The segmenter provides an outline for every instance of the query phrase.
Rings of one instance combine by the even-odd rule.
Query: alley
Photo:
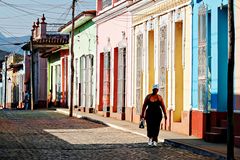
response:
[[[159,144],[159,146],[155,148],[147,146],[145,137],[125,132],[111,128],[102,124],[99,124],[82,119],[71,118],[53,111],[20,111],[0,110],[0,160],[9,159],[17,160],[16,159],[26,160],[24,159],[72,159],[177,159],[209,159],[208,157],[204,157],[201,155],[194,154],[188,151],[176,148],[163,144]]]

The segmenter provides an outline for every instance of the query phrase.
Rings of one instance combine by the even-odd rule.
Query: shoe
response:
[[[153,146],[156,147],[157,147],[157,142],[155,141],[153,141]]]
[[[150,138],[149,137],[148,145],[151,146],[153,145],[152,139]]]

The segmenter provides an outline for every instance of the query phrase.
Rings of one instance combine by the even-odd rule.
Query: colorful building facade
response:
[[[58,107],[67,107],[68,105],[68,96],[67,98],[68,91],[67,87],[68,79],[68,65],[67,58],[69,54],[68,45],[68,44],[58,48],[53,48],[48,52],[43,53],[41,56],[43,58],[47,58],[48,62],[48,74],[47,72],[48,78],[47,88],[48,92],[48,104],[51,105],[49,104],[53,105],[47,107],[53,107],[53,106]]]
[[[223,0],[218,2],[208,1],[194,1],[193,18],[193,53],[192,92],[192,127],[191,125],[193,135],[203,138],[207,141],[215,142],[222,141],[226,141],[227,125],[227,109],[228,75],[227,76],[228,70],[228,10],[227,5],[228,1]],[[235,103],[234,107],[235,113],[235,117],[234,121],[235,125],[235,135],[239,135],[239,124],[237,120],[239,120],[239,116],[237,104],[237,99],[238,85],[237,79],[238,75],[237,68],[239,62],[237,61],[238,53],[238,47],[236,46],[236,52],[235,85]],[[236,29],[236,43],[237,45],[237,38],[238,34]],[[235,6],[236,14],[239,10]]]
[[[129,12],[128,13],[127,8],[133,1],[121,0],[97,0],[97,15],[94,19],[97,29],[97,94],[96,107],[97,113],[103,115],[107,117],[111,117],[123,120],[133,121],[132,110],[132,86],[131,79],[132,75],[131,70],[131,38],[130,34],[131,28],[131,16]]]
[[[48,66],[47,59],[42,57],[43,54],[48,53],[50,52],[52,48],[58,48],[62,46],[63,45],[68,43],[68,35],[64,35],[60,34],[55,31],[50,30],[50,29],[55,27],[54,26],[45,22],[46,19],[44,15],[43,15],[41,19],[41,23],[38,18],[37,21],[33,23],[32,34],[32,46],[30,41],[21,48],[26,51],[32,51],[31,55],[32,54],[31,58],[32,64],[31,69],[32,67],[32,73],[30,77],[30,78],[33,82],[33,91],[31,91],[31,95],[33,96],[34,103],[34,107],[37,108],[47,108],[47,100],[48,90],[47,81],[48,77],[47,72],[48,74]]]
[[[95,108],[96,86],[96,26],[92,20],[96,14],[96,10],[90,10],[88,11],[84,11],[77,15],[74,20],[75,24],[74,33],[74,74],[73,101],[73,105],[80,110],[90,112],[94,112]],[[62,33],[68,33],[73,34],[71,33],[72,25],[72,20],[60,29]],[[71,72],[70,68],[68,66],[69,80],[66,84],[70,85],[70,76]],[[65,58],[68,58],[68,64],[70,67],[71,60],[71,55]],[[68,97],[70,98],[70,90],[69,86],[68,90],[69,90]],[[71,45],[69,42],[69,49]],[[71,43],[71,37],[69,41]],[[69,98],[69,104],[70,100]]]
[[[23,108],[24,92],[24,88],[23,90],[24,85],[24,81],[23,62],[23,56],[18,54],[13,53],[9,55],[8,55],[5,62],[3,64],[3,74],[4,78],[3,81],[4,89],[6,88],[3,95],[1,95],[5,98],[3,98],[6,104],[5,108],[9,108],[14,109],[19,108]],[[6,66],[5,64],[6,62]]]
[[[132,64],[134,64],[132,72],[134,73],[133,84],[135,111],[134,115],[139,119],[139,116],[141,112],[142,104],[146,95],[152,92],[152,87],[155,83],[160,85],[160,94],[163,98],[168,111],[168,120],[164,128],[172,131],[190,135],[191,91],[191,40],[192,8],[189,0],[177,1],[166,0],[164,1],[155,1],[147,2],[141,1],[130,7],[130,9],[133,15],[133,27],[132,34],[134,43],[133,44]]]

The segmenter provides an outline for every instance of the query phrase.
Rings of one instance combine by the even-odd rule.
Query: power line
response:
[[[17,7],[13,4],[8,3],[1,0],[0,1],[0,2],[11,8],[16,9],[14,10],[20,11],[26,13],[30,15],[35,15],[41,17],[39,16],[43,16],[42,15],[32,12],[27,11],[18,7]],[[45,16],[49,19],[53,19],[56,20],[56,18]]]
[[[13,37],[16,41],[20,42],[15,36],[4,28],[0,26],[0,28],[3,28],[1,30],[5,33]]]
[[[25,9],[38,12],[43,12],[52,14],[56,14],[59,15],[63,13],[61,12],[62,13],[58,12],[54,12],[49,10],[56,8],[54,9],[58,9],[57,6],[58,5],[54,6],[53,6],[44,10],[36,9],[37,8],[32,8],[24,7]],[[16,4],[15,6],[17,6]],[[38,6],[38,8],[39,8],[39,7]]]
[[[36,0],[28,0],[37,4],[38,4],[46,6],[47,5],[48,6],[52,6],[59,7],[69,5],[69,3],[65,3],[56,5],[44,3],[40,2]]]
[[[29,12],[17,7],[16,7],[12,4],[5,2],[1,0],[0,1],[0,2],[10,7],[19,11],[21,11],[25,13],[31,14],[35,14],[36,13]]]
[[[94,9],[92,5],[86,6],[87,5],[84,6],[82,1],[78,0],[78,2],[76,6],[77,6],[77,10],[78,8],[80,12],[82,11],[79,6],[79,5],[83,8],[87,10],[95,9],[96,7],[97,6],[93,6],[95,7]],[[92,8],[89,8],[90,7]]]

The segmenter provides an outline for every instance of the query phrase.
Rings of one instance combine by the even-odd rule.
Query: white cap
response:
[[[154,84],[152,89],[159,89],[159,85],[158,84]]]

